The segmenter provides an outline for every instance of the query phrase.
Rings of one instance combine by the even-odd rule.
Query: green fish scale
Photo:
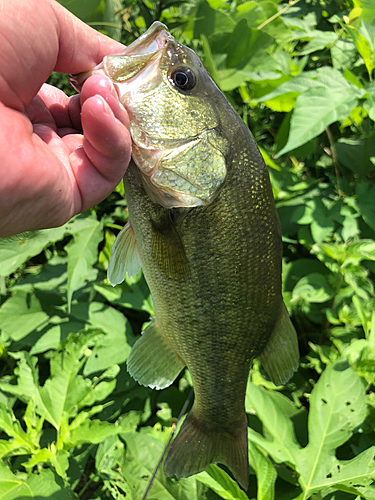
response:
[[[281,245],[279,235],[279,225],[266,168],[247,129],[236,117],[236,124],[231,131],[236,138],[236,146],[224,186],[214,202],[205,207],[196,207],[176,218],[175,225],[184,248],[189,266],[189,274],[178,278],[166,276],[163,255],[155,256],[152,250],[152,221],[158,220],[168,212],[160,206],[151,202],[130,171],[125,177],[125,187],[131,221],[134,229],[146,279],[153,297],[157,319],[162,332],[174,350],[190,370],[195,390],[195,415],[204,421],[212,423],[219,428],[232,428],[243,423],[245,390],[251,361],[263,349],[269,338],[282,302],[280,278],[281,264]]]

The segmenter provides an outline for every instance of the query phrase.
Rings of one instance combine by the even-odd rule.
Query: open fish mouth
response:
[[[122,51],[122,52],[105,56],[101,64],[90,70],[76,75],[71,75],[70,82],[74,89],[80,92],[85,81],[91,76],[95,74],[103,74],[110,78],[114,82],[122,83],[132,78],[150,63],[154,59],[159,56],[168,43],[175,41],[165,25],[156,20],[147,31]],[[118,56],[124,56],[121,62]],[[123,64],[126,59],[126,65]]]
[[[211,96],[206,86],[217,90],[205,71],[201,62],[193,51],[179,43],[169,32],[166,26],[156,21],[143,35],[119,53],[106,56],[101,63],[90,71],[77,75],[70,80],[72,84],[79,92],[86,78],[95,74],[100,74],[110,79],[121,103],[126,109],[129,117],[132,142],[132,158],[137,167],[141,182],[150,199],[165,208],[185,208],[205,205],[213,201],[223,185],[227,173],[226,160],[229,153],[229,147],[225,138],[220,132],[218,115],[214,105],[207,103]]]

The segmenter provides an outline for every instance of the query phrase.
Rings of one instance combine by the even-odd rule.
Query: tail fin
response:
[[[209,464],[219,462],[225,465],[229,468],[240,485],[246,491],[248,487],[249,466],[248,461],[247,428],[246,415],[240,428],[227,429],[219,428],[211,424],[201,421],[194,416],[194,406],[183,423],[179,432],[172,444],[164,464],[164,474],[168,477],[188,477],[204,470]]]

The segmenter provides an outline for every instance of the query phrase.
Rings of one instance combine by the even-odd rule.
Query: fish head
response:
[[[205,69],[199,58],[192,50],[178,42],[161,22],[155,22],[144,34],[120,53],[106,56],[103,61],[91,74],[103,73],[110,78],[118,94],[120,100],[127,110],[130,118],[130,130],[133,142],[132,157],[138,169],[144,188],[151,199],[166,208],[201,206],[208,204],[216,197],[225,180],[227,169],[226,165],[229,153],[229,143],[225,136],[217,108],[223,101],[221,93]]]

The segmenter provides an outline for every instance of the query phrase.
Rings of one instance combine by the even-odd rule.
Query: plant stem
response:
[[[184,414],[192,397],[194,392],[192,388],[185,402],[179,415],[176,423],[172,427],[172,432],[170,437],[165,447],[161,457],[158,462],[149,483],[143,496],[141,500],[145,500],[150,490],[155,479],[157,473],[168,450],[175,433],[178,423]]]
[[[256,28],[259,30],[261,29],[268,24],[278,17],[285,13],[291,7],[298,3],[301,0],[289,0],[288,5],[287,5],[282,9],[278,12],[265,21],[260,25]]]
[[[328,126],[325,130],[330,144],[330,147],[332,155],[333,162],[334,164],[337,183],[338,189],[338,193],[341,199],[343,195],[341,187],[340,174],[339,163],[332,133],[329,127]]]

